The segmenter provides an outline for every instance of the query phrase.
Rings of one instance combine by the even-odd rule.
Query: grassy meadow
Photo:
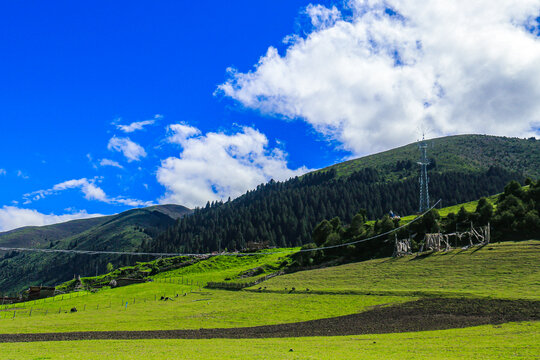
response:
[[[540,299],[540,240],[505,242],[463,250],[373,260],[277,276],[254,287],[239,291],[231,291],[203,288],[208,281],[246,281],[277,270],[290,260],[289,251],[240,257],[218,256],[181,268],[158,274],[150,282],[111,289],[104,288],[96,292],[78,292],[30,302],[0,306],[0,334],[122,330],[157,330],[243,327],[297,322],[357,313],[375,306],[397,304],[427,296],[482,297],[509,299]],[[0,350],[1,358],[14,359],[127,359],[135,358],[224,359],[249,358],[272,359],[317,359],[340,358],[384,359],[509,358],[533,359],[540,351],[540,322],[521,322],[456,329],[375,335],[253,339],[159,340],[98,340],[21,343],[3,343]],[[70,313],[71,307],[76,307],[78,312]],[[172,300],[159,300],[163,296]]]
[[[289,274],[273,278],[263,283],[270,291],[286,291],[294,287],[299,291],[306,289],[326,293],[355,293],[362,294],[371,293],[399,295],[456,296],[476,296],[513,299],[540,299],[540,241],[524,241],[522,242],[507,242],[491,244],[481,247],[474,247],[466,250],[458,249],[446,252],[418,255],[410,255],[399,258],[383,258],[308,271]]]
[[[100,340],[21,343],[2,343],[1,353],[3,358],[12,359],[112,359],[131,359],[135,358],[148,359],[288,359],[397,359],[500,359],[537,359],[540,352],[540,322],[523,322],[481,326],[469,328],[422,332],[374,335],[292,338],[250,339],[169,340]]]

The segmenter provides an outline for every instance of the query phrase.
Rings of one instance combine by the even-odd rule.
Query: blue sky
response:
[[[449,9],[433,6],[430,16],[417,14],[415,0],[393,6],[391,1],[368,5],[353,1],[346,7],[334,1],[222,1],[181,2],[177,1],[7,2],[1,11],[0,106],[2,110],[0,150],[0,231],[27,224],[42,224],[94,214],[109,214],[152,203],[177,202],[192,207],[214,199],[233,197],[271,178],[284,179],[349,158],[376,152],[416,140],[419,127],[429,127],[432,136],[469,132],[516,136],[538,135],[540,86],[530,81],[538,71],[538,1],[525,1],[521,8],[489,3],[482,27],[502,31],[497,39],[486,39],[482,28],[463,28],[463,34],[455,35],[455,24],[468,16],[478,19],[476,9],[463,2]],[[463,79],[483,79],[476,84],[464,86]],[[440,56],[444,52],[450,63],[440,64]],[[471,44],[462,41],[466,34]]]

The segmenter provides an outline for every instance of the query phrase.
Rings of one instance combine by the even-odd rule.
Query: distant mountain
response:
[[[485,171],[494,166],[513,172],[521,173],[524,177],[540,178],[540,140],[534,138],[526,139],[479,135],[457,135],[426,140],[428,147],[428,156],[432,161],[431,170],[436,173],[455,172]],[[389,181],[402,179],[413,176],[417,176],[418,168],[416,161],[419,157],[418,143],[413,143],[408,145],[371,155],[347,161],[324,168],[316,172],[336,170],[338,177],[350,175],[356,171],[366,168],[375,168],[385,180]]]
[[[73,221],[41,227],[25,227],[0,234],[0,246],[13,247],[40,247],[56,249],[98,250],[123,251],[133,251],[144,243],[151,243],[154,237],[175,223],[177,219],[193,211],[181,205],[160,205],[146,208],[133,209],[114,215]],[[104,272],[107,263],[112,261],[115,265],[131,263],[131,259],[117,256],[100,256],[36,253],[22,252],[4,254],[0,261],[0,292],[13,291],[34,284],[53,284],[69,280],[75,274],[87,275],[94,274],[97,268],[98,272]]]

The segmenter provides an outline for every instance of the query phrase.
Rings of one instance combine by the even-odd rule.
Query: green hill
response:
[[[16,230],[0,235],[0,244],[8,247],[28,245],[53,249],[132,251],[136,249],[145,242],[151,242],[155,236],[174,224],[175,220],[185,214],[189,214],[191,210],[179,205],[161,205],[146,208],[134,209],[116,215],[75,221],[43,227],[30,227]],[[110,262],[116,265],[133,263],[134,259],[126,256],[107,256],[93,257],[88,255],[29,253],[22,252],[17,254],[6,253],[0,263],[0,290],[4,293],[22,289],[30,285],[51,285],[68,280],[75,274],[88,275],[105,272],[106,264]],[[44,233],[46,237],[39,237]]]
[[[97,226],[109,220],[112,216],[104,216],[92,218],[72,221],[56,224],[44,226],[29,226],[20,228],[5,232],[0,232],[0,246],[13,247],[31,247],[47,245],[51,242],[55,242],[65,238],[73,236],[83,232],[95,226]]]
[[[193,215],[182,219],[154,242],[142,248],[147,251],[187,252],[196,253],[245,248],[250,241],[265,242],[274,246],[300,246],[310,242],[313,229],[322,220],[337,217],[347,224],[360,209],[365,209],[368,220],[380,218],[391,210],[398,214],[412,214],[418,211],[418,168],[415,162],[419,155],[417,144],[411,144],[404,147],[346,162],[282,182],[271,181],[258,187],[233,201],[208,203],[204,208],[196,209]],[[433,166],[428,173],[431,199],[441,199],[445,206],[467,202],[502,192],[506,184],[511,180],[524,181],[524,176],[540,176],[540,141],[478,135],[462,135],[431,140],[430,156]]]

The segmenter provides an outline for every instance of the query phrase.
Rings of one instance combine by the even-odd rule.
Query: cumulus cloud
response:
[[[159,202],[164,203],[178,203],[189,207],[202,206],[208,201],[220,200],[238,196],[259,184],[266,182],[272,178],[276,180],[283,180],[309,171],[304,167],[294,170],[287,168],[286,154],[280,148],[269,149],[267,137],[255,129],[248,127],[241,128],[238,132],[231,134],[219,132],[211,132],[204,135],[197,128],[184,124],[169,125],[169,142],[180,145],[182,149],[179,157],[170,157],[162,161],[157,173],[157,181],[167,189],[165,196]]]
[[[116,167],[122,169],[123,169],[123,166],[117,162],[116,161],[104,158],[100,160],[100,166],[109,166]]]
[[[0,175],[6,175],[7,173],[7,171],[5,169],[1,168],[0,169]]]
[[[163,116],[159,114],[156,114],[153,119],[149,120],[141,121],[137,122],[133,122],[130,124],[126,125],[116,124],[117,128],[126,133],[130,133],[135,131],[138,130],[142,130],[145,126],[154,124],[159,119],[163,118]],[[119,118],[118,121],[120,120]]]
[[[123,197],[121,196],[111,197],[107,195],[103,189],[96,185],[96,179],[80,178],[82,179],[73,179],[54,185],[51,189],[40,190],[25,194],[23,197],[25,201],[24,204],[28,204],[34,201],[39,200],[51,195],[56,194],[62,191],[70,189],[80,189],[84,195],[85,199],[90,200],[95,200],[111,204],[117,204],[129,206],[150,206],[154,203],[150,201],[145,201]]]
[[[114,136],[109,140],[108,146],[108,150],[120,152],[128,159],[128,162],[137,161],[147,156],[146,152],[143,147],[127,138],[121,138]]]
[[[512,136],[533,136],[539,133],[540,121],[540,38],[531,29],[539,28],[540,0],[511,1],[459,0],[449,2],[410,0],[353,0],[348,2],[347,16],[342,15],[343,10],[311,4],[305,11],[312,21],[306,37],[288,36],[288,49],[282,56],[272,46],[249,73],[228,68],[229,78],[217,91],[238,101],[246,107],[287,119],[303,119],[327,138],[340,142],[344,148],[357,156],[417,140],[420,126],[429,128],[432,136],[462,133],[483,133]]]
[[[53,224],[78,219],[102,216],[101,214],[90,214],[83,210],[75,213],[59,215],[51,214],[44,214],[32,209],[28,209],[11,206],[3,206],[0,210],[0,232],[7,231],[25,226],[40,226]]]

